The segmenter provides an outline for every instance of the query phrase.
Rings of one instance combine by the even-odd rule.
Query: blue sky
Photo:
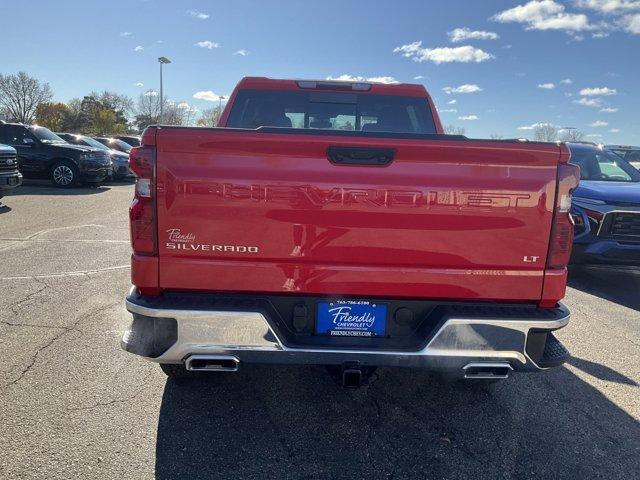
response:
[[[94,90],[108,89],[134,96],[159,86],[157,57],[164,54],[174,62],[165,68],[165,94],[175,101],[185,101],[200,110],[214,104],[205,99],[229,94],[240,77],[251,75],[290,78],[359,77],[424,84],[434,97],[444,123],[465,127],[468,136],[485,137],[496,132],[506,137],[531,136],[530,126],[540,122],[580,128],[594,141],[640,144],[640,0],[500,1],[496,0],[396,1],[219,1],[209,0],[175,1],[161,0],[63,1],[33,0],[28,7],[15,1],[3,6],[3,33],[0,37],[0,73],[15,73],[21,69],[51,84],[56,100],[66,101]]]

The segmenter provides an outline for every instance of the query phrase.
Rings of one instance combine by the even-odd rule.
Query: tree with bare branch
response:
[[[157,124],[159,121],[160,107],[160,98],[158,92],[150,90],[139,96],[135,110],[135,123],[140,131],[144,130],[147,126]]]
[[[122,115],[127,116],[133,112],[134,106],[134,102],[132,98],[126,95],[106,90],[101,92],[92,92],[88,95],[94,98],[105,108],[110,109],[116,112],[121,112]]]
[[[35,121],[38,106],[42,103],[49,102],[54,96],[48,83],[42,82],[22,71],[16,74],[6,75],[0,74],[0,112],[5,116],[7,120],[29,124]]]
[[[558,137],[558,127],[549,123],[543,123],[537,124],[534,128],[534,140],[541,142],[553,142],[557,141]]]
[[[581,131],[575,128],[566,128],[561,130],[560,140],[564,142],[579,142],[584,140],[585,134]]]
[[[189,105],[185,102],[175,102],[170,100],[165,103],[163,115],[163,123],[167,125],[188,126],[193,124],[197,110]]]
[[[451,124],[443,127],[444,129],[445,134],[452,135],[465,135],[466,131],[464,127],[459,127]]]
[[[213,106],[215,107],[208,108],[202,111],[201,116],[196,123],[198,126],[205,127],[217,127],[223,110],[222,106]]]

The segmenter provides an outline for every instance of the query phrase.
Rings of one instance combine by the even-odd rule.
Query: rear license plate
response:
[[[355,300],[339,300],[330,302],[322,302],[317,304],[316,327],[316,333],[320,335],[372,337],[385,336],[386,331],[387,305],[374,302]]]

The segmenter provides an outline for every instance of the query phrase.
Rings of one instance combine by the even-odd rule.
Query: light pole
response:
[[[168,64],[172,62],[166,57],[158,57],[158,61],[160,65],[160,113],[159,124],[161,125],[163,122],[163,64]]]

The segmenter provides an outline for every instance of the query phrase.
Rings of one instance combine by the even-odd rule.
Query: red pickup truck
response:
[[[137,177],[134,200],[130,208],[133,285],[125,301],[134,322],[121,341],[124,349],[159,363],[167,375],[181,378],[202,371],[236,371],[242,363],[321,364],[341,369],[344,385],[358,386],[366,370],[376,366],[424,367],[471,379],[500,379],[515,371],[543,370],[563,363],[569,354],[552,332],[567,325],[570,313],[563,304],[573,228],[568,212],[580,174],[564,144],[470,139],[444,134],[433,101],[422,85],[306,81],[244,78],[234,91],[217,128],[157,126],[145,129],[140,147],[131,149],[130,164]]]

